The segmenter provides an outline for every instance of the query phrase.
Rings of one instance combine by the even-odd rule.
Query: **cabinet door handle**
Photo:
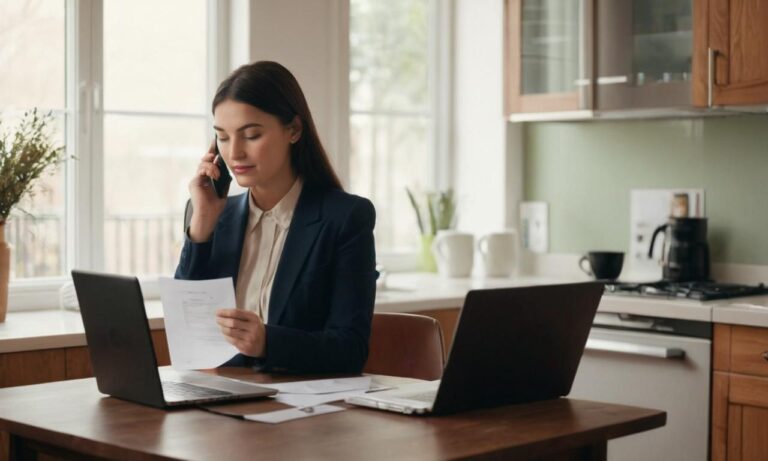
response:
[[[597,84],[600,85],[625,84],[629,82],[629,77],[625,75],[616,75],[614,76],[601,76],[597,78]]]
[[[708,50],[708,58],[707,65],[708,63],[707,82],[707,104],[709,108],[713,107],[713,95],[714,87],[716,84],[716,60],[718,51],[710,47]]]

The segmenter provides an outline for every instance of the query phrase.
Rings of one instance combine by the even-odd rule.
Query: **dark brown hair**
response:
[[[212,111],[225,100],[232,100],[250,105],[275,116],[285,125],[291,123],[297,115],[301,121],[302,133],[298,141],[291,145],[290,160],[295,173],[307,183],[322,188],[343,189],[341,184],[331,165],[326,152],[321,143],[305,97],[297,81],[290,71],[280,64],[272,61],[259,61],[254,63],[241,66],[233,72],[219,85],[212,103]]]

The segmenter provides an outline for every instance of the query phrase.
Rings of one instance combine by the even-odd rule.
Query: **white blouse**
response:
[[[270,296],[275,275],[295,208],[302,189],[302,180],[298,177],[294,184],[285,196],[270,210],[266,212],[257,207],[249,192],[249,216],[245,234],[241,256],[236,289],[236,305],[238,309],[245,309],[253,311],[260,315],[265,324],[268,320],[268,311]]]

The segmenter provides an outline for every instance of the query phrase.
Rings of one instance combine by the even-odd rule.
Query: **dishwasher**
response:
[[[607,457],[610,461],[659,460],[707,460],[709,451],[710,409],[710,384],[712,325],[707,322],[601,312],[597,314],[569,397],[657,409],[667,411],[667,424],[661,428],[609,441]]]

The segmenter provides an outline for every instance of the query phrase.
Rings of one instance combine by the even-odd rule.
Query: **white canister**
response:
[[[472,271],[474,247],[474,239],[473,235],[468,233],[450,230],[442,230],[437,233],[432,245],[432,250],[436,263],[439,275],[446,277],[469,277]]]
[[[477,240],[477,249],[481,256],[485,276],[492,277],[510,277],[513,275],[516,265],[517,232],[513,229],[503,230],[505,231],[492,232],[484,235]]]

